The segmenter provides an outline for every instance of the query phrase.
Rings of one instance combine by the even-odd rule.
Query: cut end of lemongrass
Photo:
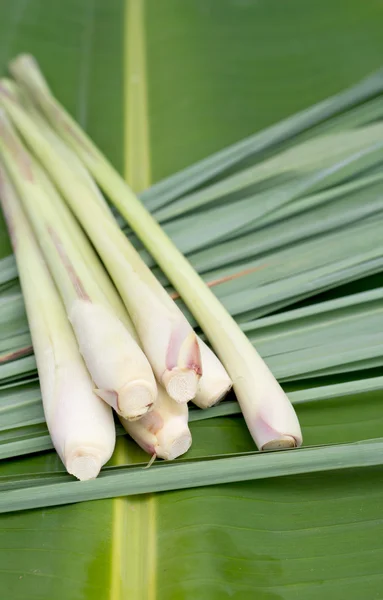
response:
[[[202,386],[202,379],[201,377],[200,385],[198,389],[197,393],[193,401],[195,405],[202,409],[210,408],[216,405],[225,397],[232,387],[232,383],[231,380],[221,382],[221,385],[208,393],[206,391]]]
[[[81,353],[97,387],[95,391],[99,397],[115,409],[118,414],[127,419],[134,419],[146,414],[157,398],[157,385],[150,365],[144,353],[127,329],[109,307],[77,299],[72,304],[69,319],[74,329]]]
[[[294,437],[286,435],[279,438],[270,441],[264,444],[262,448],[263,451],[281,450],[284,449],[295,448],[298,446],[297,441]]]
[[[170,397],[178,403],[185,403],[193,399],[197,392],[199,379],[199,375],[193,370],[188,370],[177,368],[165,371],[162,380],[164,386]]]
[[[136,419],[141,417],[151,410],[156,399],[157,395],[157,390],[146,381],[139,381],[131,382],[119,391],[116,410],[123,418],[129,419]]]
[[[273,409],[270,412],[264,411],[268,417],[267,420],[258,413],[256,420],[250,423],[247,419],[244,413],[251,434],[259,449],[263,451],[285,449],[300,447],[302,444],[302,435],[300,429],[298,420],[295,413],[286,396],[279,408],[281,413],[286,412],[282,417],[285,426],[290,426],[284,430],[290,431],[290,433],[285,433],[278,428],[271,425],[272,421],[276,419]]]
[[[247,377],[234,379],[234,389],[250,433],[260,451],[295,448],[302,446],[302,435],[299,421],[292,405],[286,394],[261,358],[252,346],[248,350],[249,366],[253,364],[253,369],[249,371]]]
[[[175,438],[171,444],[167,444],[166,446],[161,444],[161,437],[163,436],[158,436],[159,440],[159,445],[156,449],[156,455],[160,458],[167,460],[173,460],[186,453],[190,449],[192,442],[191,432],[187,429],[183,433],[179,433],[177,438]]]
[[[226,370],[218,358],[206,344],[198,337],[198,341],[201,355],[203,374],[199,381],[197,393],[192,402],[202,409],[209,408],[217,404],[222,400],[232,387],[232,382]]]
[[[67,471],[81,481],[84,481],[96,478],[101,470],[102,464],[99,456],[87,451],[78,451],[70,457],[66,462],[66,467]]]
[[[167,460],[172,460],[184,454],[191,447],[192,439],[188,424],[188,409],[187,404],[181,404],[174,402],[160,386],[157,401],[153,409],[150,413],[135,421],[123,419],[120,419],[123,426],[132,438],[149,454]]]
[[[148,382],[143,380],[136,380],[125,385],[118,393],[112,390],[98,389],[93,390],[99,397],[110,406],[122,417],[129,420],[133,420],[141,417],[151,410],[157,396],[157,389]]]

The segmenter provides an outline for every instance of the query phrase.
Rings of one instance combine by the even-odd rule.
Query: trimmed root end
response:
[[[203,388],[197,391],[195,398],[193,399],[193,403],[201,409],[205,409],[210,408],[218,404],[228,393],[232,387],[231,380],[229,384],[226,380],[223,385],[216,389],[214,393],[207,394]]]
[[[284,435],[277,439],[270,441],[263,445],[262,449],[263,451],[272,450],[277,450],[284,449],[293,448],[297,447],[297,443],[294,437],[288,435]]]
[[[136,381],[128,384],[118,392],[117,411],[119,415],[128,420],[134,420],[143,416],[152,408],[157,396],[157,390],[147,382],[143,381]]]
[[[189,429],[176,438],[166,450],[160,446],[156,450],[157,456],[166,460],[173,460],[182,455],[186,453],[189,449],[191,445],[192,441],[191,435]]]
[[[96,478],[100,471],[102,465],[100,460],[98,456],[93,455],[89,454],[77,454],[70,459],[66,465],[67,471],[81,481],[84,481]]]
[[[173,442],[172,446],[170,450],[168,460],[172,460],[184,454],[188,451],[192,443],[192,439],[189,431],[183,435]]]
[[[166,371],[162,378],[163,384],[170,397],[178,403],[185,403],[194,398],[197,392],[199,377],[194,370],[187,370],[175,368],[170,371]]]

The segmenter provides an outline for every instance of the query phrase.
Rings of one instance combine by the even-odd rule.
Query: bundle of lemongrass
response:
[[[10,69],[16,81],[4,80],[0,82],[0,158],[0,198],[14,248],[39,374],[45,416],[53,443],[68,471],[80,479],[94,478],[112,454],[115,437],[111,408],[116,411],[125,429],[149,455],[173,460],[187,451],[191,444],[187,403],[192,400],[199,408],[209,408],[221,400],[232,385],[253,439],[260,450],[299,447],[302,441],[299,423],[289,400],[246,336],[110,164],[52,95],[33,58],[22,55],[11,63]],[[147,266],[119,227],[97,184],[102,188],[147,248],[182,297],[219,357],[198,337],[184,315]]]

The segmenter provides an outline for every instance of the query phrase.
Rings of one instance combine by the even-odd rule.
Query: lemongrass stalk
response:
[[[178,250],[121,177],[98,149],[52,95],[35,61],[30,57],[21,56],[12,63],[11,69],[18,81],[25,85],[35,101],[64,140],[73,148],[112,202],[128,222],[178,291],[204,331],[232,379],[233,386],[252,437],[260,449],[270,449],[301,446],[302,440],[301,430],[294,410],[288,398],[254,347],[210,289],[205,284],[187,260]]]
[[[188,408],[186,403],[181,404],[173,401],[163,388],[158,386],[158,395],[153,409],[148,413],[139,419],[131,421],[120,417],[120,421],[125,429],[144,451],[159,458],[172,460],[187,452],[191,445],[192,439],[188,424]],[[56,189],[39,165],[35,164],[36,172],[41,183],[49,195],[55,209],[78,246],[87,265],[92,271],[93,277],[100,286],[107,297],[110,304],[119,318],[128,329],[132,336],[139,345],[139,338],[124,306],[116,290],[81,228],[68,208],[63,202]],[[202,341],[201,344],[201,353],[204,358],[208,351],[213,357],[209,355],[206,359],[207,364],[214,360],[215,356]],[[215,389],[213,395],[218,394],[227,383],[224,372],[222,379],[221,388]],[[200,396],[200,390],[196,398]]]
[[[102,232],[111,236],[115,244],[119,244],[116,251],[124,256],[126,261],[135,265],[135,271],[140,273],[157,297],[157,302],[160,298],[167,306],[170,314],[177,315],[180,323],[184,322],[184,316],[143,262],[131,244],[120,234],[113,235],[113,231],[117,229],[114,218],[109,209],[99,198],[100,193],[93,195],[95,183],[81,163],[81,170],[77,165],[76,170],[82,177],[83,183],[89,183],[89,190],[93,200],[98,202],[108,212],[105,216],[112,220],[110,230]],[[203,375],[199,380],[194,402],[201,408],[207,408],[215,404],[226,395],[232,384],[230,378],[222,364],[210,349],[197,337],[201,358]],[[23,132],[29,134],[28,138],[31,144],[37,139],[37,152],[44,161],[47,156],[51,157],[51,149],[45,144],[45,153],[41,154],[44,149],[43,136],[70,166],[79,161],[78,157],[52,130],[48,124],[34,108],[30,109],[32,103],[24,100],[24,104],[29,108],[29,112],[38,118],[38,131],[35,123],[29,122],[29,126],[25,131],[25,118]],[[118,286],[128,308],[136,312],[129,294],[129,282],[124,279]],[[13,96],[16,101],[20,96],[17,86],[3,80],[1,86],[3,91],[8,93],[9,99]],[[147,336],[148,332],[139,327],[143,320],[136,321],[141,337]],[[70,204],[80,218],[78,205]],[[16,111],[16,123],[19,123],[20,110],[18,116]],[[86,218],[86,213],[82,210],[82,219]],[[93,214],[90,206],[87,214]],[[116,279],[119,274],[118,269],[115,274]],[[82,205],[84,202],[84,194],[82,194]],[[64,185],[68,186],[68,177]],[[114,268],[109,262],[109,269]],[[83,177],[85,169],[87,177]],[[166,378],[161,381],[166,384]],[[173,393],[170,385],[169,392]],[[97,246],[97,241],[93,238],[94,242]],[[142,314],[142,307],[138,317]],[[101,211],[98,215],[101,219]],[[70,199],[74,198],[71,194]],[[180,399],[173,394],[175,398]]]
[[[143,450],[156,457],[171,460],[185,453],[190,447],[192,439],[188,424],[188,409],[187,404],[180,404],[171,399],[163,388],[159,385],[157,398],[153,409],[139,419],[131,421],[120,417],[120,421],[125,429]],[[92,270],[93,277],[100,286],[107,297],[110,304],[119,318],[124,324],[135,341],[139,344],[139,338],[124,306],[117,292],[98,259],[94,250],[90,245],[84,233],[71,213],[60,197],[44,171],[36,165],[41,182],[47,189],[60,218],[65,221],[65,225],[81,250],[88,267]]]
[[[196,394],[192,402],[201,408],[208,408],[216,404],[225,396],[232,386],[231,380],[221,362],[206,344],[197,336],[201,355],[202,369],[203,373],[199,380]],[[67,163],[81,175],[94,194],[94,198],[99,200],[100,206],[106,210],[106,216],[114,221],[114,217],[93,179],[75,154],[52,129],[31,102],[27,103],[27,96],[24,103],[28,112],[45,138]],[[49,189],[51,197],[57,196],[57,191],[41,168],[41,178],[47,180],[46,185],[53,189]],[[65,206],[61,201],[54,204],[61,212]],[[103,291],[109,290],[109,286],[104,284],[102,287]],[[116,294],[107,300],[116,302]],[[162,292],[162,286],[159,282],[157,288]],[[123,309],[123,313],[126,322],[127,313]],[[106,275],[105,269],[101,266],[101,271]],[[131,254],[127,254],[128,261]],[[134,330],[133,324],[129,328]],[[18,88],[12,87],[15,92]],[[168,301],[168,293],[165,297]],[[121,313],[121,305],[119,309]]]
[[[144,450],[161,458],[171,460],[186,452],[190,447],[192,438],[188,425],[188,411],[187,404],[179,404],[171,400],[163,388],[159,388],[154,410],[137,420],[129,421],[120,417],[121,422],[126,430]],[[50,198],[52,205],[78,247],[87,265],[91,269],[93,277],[102,289],[118,317],[128,329],[135,341],[139,343],[138,336],[123,304],[116,290],[81,228],[68,208],[63,202],[56,189],[41,167],[30,156],[37,177]],[[41,122],[40,127],[46,125]]]
[[[88,184],[94,200],[98,201],[101,207],[105,209],[105,216],[113,221],[116,221],[94,181],[77,156],[55,132],[44,118],[25,92],[13,82],[2,79],[1,84],[3,92],[7,92],[9,97],[22,103],[33,120],[39,131],[66,163],[70,165],[81,177],[84,183]],[[197,337],[201,358],[203,375],[199,379],[197,391],[193,402],[201,408],[209,408],[221,400],[231,388],[232,384],[230,377],[220,361],[205,343]],[[137,266],[136,271],[148,272],[147,283],[154,288],[156,295],[160,295],[168,307],[170,312],[174,312],[176,307],[180,318],[184,319],[182,314],[162,287],[138,256],[134,248],[125,240],[120,246],[120,252],[123,252],[127,261],[133,261]]]
[[[169,396],[163,389],[159,388],[158,397],[156,404],[152,411],[138,420],[134,421],[130,421],[120,418],[122,425],[132,438],[147,452],[156,457],[168,460],[172,460],[187,452],[191,445],[192,441],[191,434],[188,425],[188,405],[175,402]]]
[[[115,443],[115,428],[111,409],[94,394],[92,381],[80,355],[72,329],[68,322],[62,302],[49,273],[29,224],[22,210],[20,202],[5,170],[0,164],[0,200],[6,219],[14,250],[30,328],[40,381],[44,413],[53,444],[68,472],[82,480],[90,479],[97,476],[101,468],[111,457]]]
[[[72,240],[75,244],[88,268],[91,272],[93,278],[101,289],[113,311],[126,327],[137,343],[138,340],[131,321],[123,303],[109,276],[95,252],[89,240],[84,233],[80,225],[58,193],[57,189],[39,164],[30,156],[39,183],[49,197],[52,206],[57,213],[57,217],[61,222],[61,226],[65,226]]]
[[[117,287],[132,319],[146,354],[158,379],[164,386],[172,398],[179,402],[187,402],[196,395],[202,370],[198,340],[192,328],[182,313],[160,285],[112,218],[105,218],[105,211],[82,176],[72,170],[44,137],[32,120],[23,110],[5,87],[1,86],[0,95],[2,104],[22,134],[46,168],[93,242]],[[158,290],[163,294],[162,299]]]
[[[153,409],[148,413],[139,419],[131,421],[120,417],[120,421],[125,429],[144,451],[159,458],[170,460],[174,459],[185,453],[190,448],[192,439],[188,424],[188,407],[186,403],[178,403],[171,399],[163,388],[159,385],[157,398]],[[66,225],[70,230],[72,235],[76,235],[76,243],[84,249],[83,254],[86,258],[87,264],[92,270],[94,279],[101,284],[103,290],[118,316],[128,329],[133,338],[139,344],[139,338],[124,306],[116,290],[100,264],[94,250],[90,247],[84,234],[59,196],[54,205],[58,211],[64,210]]]
[[[203,374],[200,379],[196,395],[192,402],[202,409],[210,408],[215,405],[223,399],[232,387],[232,381],[226,369],[216,355],[199,336],[197,336],[201,357]]]
[[[58,214],[58,218],[62,221],[81,254],[85,263],[92,272],[93,277],[97,282],[117,316],[125,325],[138,344],[138,338],[124,305],[113,284],[107,272],[95,252],[89,240],[71,211],[63,200],[53,183],[39,163],[30,154],[29,159],[33,164],[33,168],[40,184],[49,198],[54,209]],[[6,90],[20,102],[34,120],[40,131],[44,131],[44,136],[62,157],[88,184],[97,196],[100,206],[104,207],[108,216],[114,218],[102,194],[87,170],[75,154],[54,131],[26,93],[12,80],[2,79],[1,84]]]
[[[4,161],[19,193],[46,259],[63,299],[69,319],[75,332],[79,347],[91,375],[97,386],[97,394],[125,418],[137,418],[146,413],[151,407],[157,396],[157,388],[153,373],[146,357],[127,329],[112,310],[103,291],[99,288],[76,245],[55,211],[48,196],[39,182],[39,174],[35,169],[35,164],[20,142],[5,116],[0,115],[0,145]]]
[[[83,164],[77,156],[67,145],[57,133],[52,128],[37,107],[32,101],[29,95],[13,81],[5,78],[1,80],[1,87],[5,90],[19,102],[33,120],[36,125],[50,144],[61,157],[70,167],[74,171],[88,184],[101,206],[105,209],[106,215],[113,218],[112,213],[98,187]]]
[[[180,404],[171,399],[163,388],[159,385],[157,398],[153,409],[148,413],[139,419],[131,421],[120,417],[120,421],[125,429],[141,448],[151,455],[168,460],[172,460],[187,452],[191,445],[192,439],[188,423],[188,408],[186,403]],[[79,248],[87,265],[92,271],[93,277],[100,286],[107,297],[110,304],[119,318],[128,329],[133,338],[139,344],[139,339],[132,322],[114,286],[100,262],[95,252],[71,212],[63,202],[54,186],[41,168],[36,163],[36,170],[42,184],[48,193],[59,216],[65,223],[67,229]],[[203,357],[209,350],[207,346],[201,342],[201,353]],[[226,385],[226,380],[223,374],[222,379],[222,385]],[[216,357],[212,352],[214,358],[207,357],[207,363]],[[198,392],[195,401],[199,396]]]

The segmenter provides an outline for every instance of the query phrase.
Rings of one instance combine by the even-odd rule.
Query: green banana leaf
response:
[[[381,6],[374,0],[311,0],[75,0],[0,1],[0,64],[4,71],[9,58],[24,50],[35,54],[58,96],[122,172],[140,190],[224,147],[346,88],[380,67],[383,45],[381,34]],[[383,546],[381,446],[370,444],[371,466],[356,469],[356,463],[333,462],[330,470],[296,475],[292,468],[279,477],[92,502],[0,515],[0,587],[6,600],[94,600],[176,600],[230,598],[237,600],[364,599],[381,598]],[[381,393],[378,388],[297,406],[307,445],[350,444],[380,438],[382,429]],[[240,416],[229,415],[193,422],[193,458],[253,452],[253,444]],[[7,490],[21,478],[37,482],[65,477],[61,463],[53,451],[1,462],[0,483]],[[120,437],[112,465],[141,464],[144,456],[128,439]],[[273,322],[255,325],[245,325],[267,345],[284,325]],[[0,273],[0,286],[9,286],[15,273],[9,258]],[[0,259],[11,253],[3,222],[0,226]],[[16,329],[1,313],[2,339],[6,339],[5,328]],[[37,393],[33,383],[27,383],[28,398],[33,401]],[[20,335],[25,334],[20,305]],[[10,299],[19,289],[6,287]],[[347,324],[338,322],[335,337]],[[211,275],[220,263],[206,268]],[[281,301],[276,288],[273,302]],[[353,342],[360,343],[363,331]]]

